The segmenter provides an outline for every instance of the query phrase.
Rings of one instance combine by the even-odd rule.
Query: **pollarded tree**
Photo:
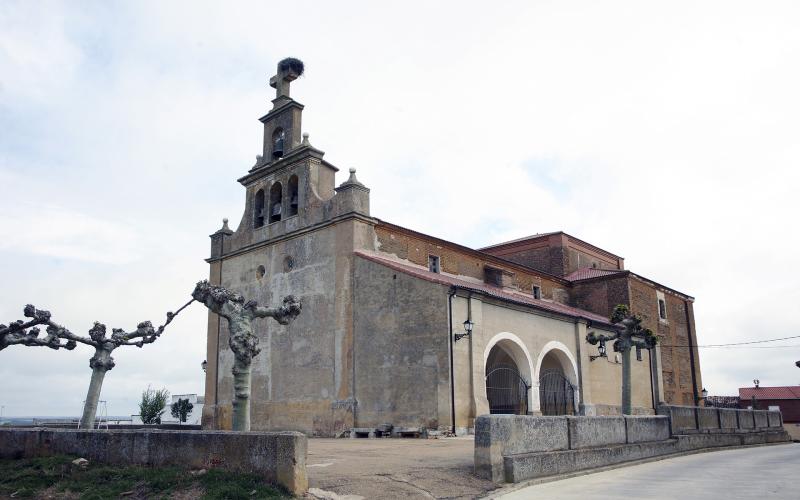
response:
[[[179,424],[185,423],[189,415],[193,409],[193,404],[187,399],[183,399],[179,398],[177,402],[173,403],[171,407],[171,416],[179,420]]]
[[[129,332],[114,328],[108,337],[106,326],[98,322],[90,329],[88,338],[74,334],[64,327],[53,322],[49,311],[38,309],[32,305],[26,305],[23,314],[29,321],[18,320],[7,326],[0,324],[0,351],[11,345],[41,346],[56,349],[72,350],[80,343],[94,347],[95,353],[90,360],[92,375],[79,428],[90,429],[94,427],[98,403],[105,374],[115,366],[114,360],[111,354],[119,346],[140,346],[154,342],[163,332],[166,326],[185,308],[195,299],[192,299],[174,313],[168,311],[166,322],[156,329],[149,320],[138,324],[136,330]],[[46,326],[47,337],[40,338],[40,326]]]
[[[220,286],[211,285],[207,280],[198,283],[192,294],[194,299],[205,304],[210,310],[228,321],[230,333],[229,344],[234,354],[233,374],[234,378],[233,431],[250,431],[250,423],[251,363],[253,358],[260,352],[258,345],[259,340],[253,333],[252,321],[257,318],[271,317],[284,326],[300,315],[302,304],[292,295],[284,297],[282,307],[270,308],[260,306],[254,301],[245,301],[243,296]]]
[[[609,321],[616,326],[617,331],[610,335],[597,333],[593,331],[588,333],[586,338],[587,342],[593,345],[600,343],[602,347],[601,356],[605,356],[605,343],[612,340],[614,351],[619,352],[622,358],[622,413],[629,416],[632,410],[631,403],[631,369],[630,350],[635,347],[637,354],[637,359],[641,360],[640,355],[642,349],[652,350],[657,344],[658,338],[650,329],[642,327],[642,317],[632,314],[626,305],[621,304],[616,306]]]

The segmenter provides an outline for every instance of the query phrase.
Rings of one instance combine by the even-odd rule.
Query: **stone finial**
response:
[[[212,237],[220,234],[229,235],[233,234],[233,232],[229,227],[228,222],[229,222],[228,218],[223,218],[223,224],[221,228],[212,235]]]
[[[343,182],[336,190],[338,191],[350,187],[355,187],[363,189],[367,189],[366,186],[359,181],[356,176],[356,168],[350,168],[349,171],[350,175],[347,181]]]
[[[302,141],[301,145],[304,146],[310,146],[309,137],[309,132],[308,134],[307,132],[302,134]]]

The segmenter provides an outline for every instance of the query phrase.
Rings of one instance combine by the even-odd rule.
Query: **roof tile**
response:
[[[739,396],[740,400],[749,400],[754,396],[758,399],[800,399],[800,386],[781,386],[777,387],[751,387],[739,388]]]

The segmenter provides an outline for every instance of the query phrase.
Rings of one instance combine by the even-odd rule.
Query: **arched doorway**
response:
[[[576,415],[576,399],[577,386],[571,381],[574,377],[570,360],[563,351],[555,348],[545,353],[541,360],[538,371],[540,411],[542,415]]]
[[[518,414],[523,415],[528,414],[529,410],[528,406],[530,385],[520,372],[520,368],[515,359],[515,350],[520,348],[507,340],[496,343],[490,350],[486,359],[485,369],[486,381],[486,392],[491,414]]]

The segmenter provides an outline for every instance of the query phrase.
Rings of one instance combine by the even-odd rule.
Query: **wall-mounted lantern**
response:
[[[201,363],[201,367],[204,372],[206,372],[208,363],[207,364],[207,360],[205,360]]]
[[[463,324],[464,329],[465,333],[458,333],[454,335],[454,340],[456,342],[463,338],[471,335],[474,325],[474,323],[468,318]]]
[[[607,358],[606,343],[605,339],[601,339],[599,342],[598,349],[599,354],[597,355],[590,355],[589,357],[590,361],[594,361],[595,359],[602,358]]]

